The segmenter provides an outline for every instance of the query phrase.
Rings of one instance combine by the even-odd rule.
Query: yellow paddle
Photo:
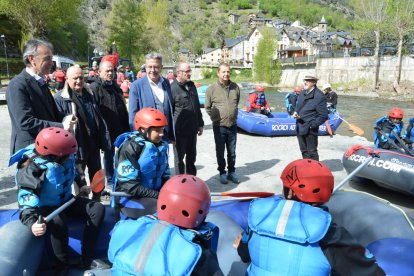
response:
[[[355,125],[350,123],[343,118],[336,112],[337,117],[347,124],[348,124],[349,128],[356,134],[360,136],[362,136],[364,134],[364,130],[363,130],[359,127]]]

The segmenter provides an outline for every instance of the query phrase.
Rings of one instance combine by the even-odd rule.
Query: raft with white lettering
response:
[[[239,109],[238,113],[237,124],[238,127],[249,133],[264,136],[296,136],[296,120],[292,117],[286,112],[271,112],[271,115],[269,117],[262,114],[249,112]],[[328,121],[327,121],[333,132],[335,132],[342,122],[337,113],[330,113]],[[329,135],[327,127],[324,122],[319,128],[318,135]]]
[[[367,147],[356,146],[354,146],[344,154],[342,162],[345,169],[349,174],[351,172],[368,158],[368,152],[373,150],[378,153],[379,157],[372,160],[356,174],[356,176],[373,181],[377,185],[388,189],[400,192],[405,194],[414,195],[414,157],[394,151],[379,149],[375,149]],[[350,152],[353,154],[346,154]]]

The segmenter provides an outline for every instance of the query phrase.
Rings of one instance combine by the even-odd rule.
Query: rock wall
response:
[[[374,67],[374,57],[349,57],[347,58],[330,58],[318,59],[316,65],[311,65],[307,66],[301,65],[292,66],[283,68],[283,72],[279,86],[284,87],[291,87],[302,83],[302,80],[305,75],[316,75],[322,83],[326,82],[335,83],[346,83],[363,79],[372,80],[375,72]],[[397,61],[397,56],[386,56],[381,58],[379,77],[380,81],[387,81],[392,82],[394,79],[395,70]],[[401,75],[401,82],[406,80],[413,81],[414,79],[414,58],[408,57],[403,57]]]

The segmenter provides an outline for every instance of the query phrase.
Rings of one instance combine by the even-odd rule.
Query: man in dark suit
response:
[[[8,85],[6,97],[12,128],[10,146],[10,150],[11,154],[33,143],[37,135],[43,128],[50,127],[59,127],[68,130],[76,123],[75,119],[64,120],[62,124],[62,118],[59,114],[54,100],[45,81],[45,77],[49,74],[53,63],[52,59],[53,55],[53,46],[48,42],[38,39],[32,39],[27,42],[24,48],[23,56],[23,60],[26,66],[21,73],[12,79]]]
[[[328,111],[325,96],[322,91],[318,89],[316,85],[318,78],[311,76],[306,76],[304,79],[304,91],[298,95],[296,109],[292,116],[296,119],[296,129],[299,145],[303,158],[313,159],[319,161],[319,157],[317,149],[318,145],[318,134],[319,126],[328,119]]]
[[[184,62],[179,62],[175,67],[177,76],[171,84],[173,99],[174,119],[177,132],[176,135],[176,143],[174,149],[175,174],[187,174],[196,175],[197,171],[195,164],[197,151],[197,135],[202,135],[204,123],[201,112],[197,89],[191,79],[191,68],[189,64]]]
[[[133,82],[130,88],[129,97],[129,122],[131,130],[134,131],[134,121],[135,113],[143,108],[149,107],[158,109],[164,114],[168,121],[168,125],[165,129],[165,139],[169,142],[175,142],[175,134],[173,117],[172,98],[170,82],[161,76],[162,64],[162,56],[157,53],[150,53],[145,56],[146,61],[145,63],[145,67],[147,75]]]

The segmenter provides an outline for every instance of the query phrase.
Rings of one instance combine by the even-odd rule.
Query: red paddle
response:
[[[260,198],[269,197],[275,195],[274,193],[266,192],[213,192],[212,191],[211,196],[220,196],[239,197],[256,197]]]
[[[266,192],[213,192],[209,194],[212,196],[220,196],[239,197],[256,197],[260,198],[269,197],[274,195],[274,193]],[[132,196],[124,192],[104,192],[108,195],[113,196],[122,196],[129,197]]]

